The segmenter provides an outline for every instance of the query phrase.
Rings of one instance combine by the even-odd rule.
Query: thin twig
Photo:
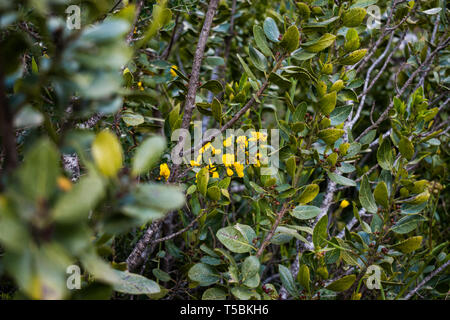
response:
[[[421,288],[429,281],[435,276],[447,268],[450,264],[450,260],[449,260],[441,266],[426,277],[412,290],[405,296],[404,300],[408,300],[415,295],[420,288]]]
[[[280,211],[277,215],[277,217],[269,233],[264,240],[261,245],[256,254],[256,257],[260,257],[264,251],[265,247],[269,244],[272,238],[273,237],[278,226],[285,214],[287,210],[288,206],[287,202],[285,202],[282,207]]]
[[[189,127],[192,117],[193,111],[195,107],[195,99],[197,91],[200,73],[200,70],[206,45],[212,24],[213,19],[218,6],[219,0],[211,0],[208,7],[205,19],[199,38],[194,56],[191,74],[188,85],[188,91],[186,97],[184,108],[184,114],[181,127],[182,133],[178,142],[178,146],[182,145],[187,137],[186,131]],[[175,164],[172,169],[173,173],[170,180],[173,181],[178,178],[178,173],[180,164]]]

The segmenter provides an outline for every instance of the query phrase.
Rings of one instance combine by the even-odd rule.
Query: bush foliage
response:
[[[2,298],[51,299],[129,299],[132,294],[144,299],[443,299],[449,294],[449,237],[448,202],[449,124],[448,120],[449,60],[448,10],[445,1],[319,0],[206,0],[132,1],[0,0],[0,290]],[[259,152],[254,162],[237,160],[239,149],[246,155],[255,143],[279,159],[278,170],[266,175],[267,161]],[[184,141],[192,144],[194,156],[181,163],[174,161]],[[70,288],[70,266],[80,266],[80,289]],[[198,144],[191,136],[198,129],[217,129]],[[67,8],[76,4],[80,10],[80,28],[70,28],[74,13]],[[232,135],[217,143],[227,129],[243,130]],[[206,161],[208,155],[223,159],[222,165]],[[180,141],[171,137],[182,128]],[[227,151],[228,146],[236,146],[236,153]]]

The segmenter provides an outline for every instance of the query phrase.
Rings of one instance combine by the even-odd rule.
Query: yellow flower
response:
[[[170,170],[167,164],[168,163],[164,163],[160,165],[160,176],[165,178],[166,180],[167,181],[170,175]]]
[[[144,89],[142,85],[142,83],[140,80],[138,83],[138,88],[142,91],[144,91]]]
[[[234,154],[224,154],[222,157],[222,161],[224,165],[229,166],[233,164],[234,162]]]
[[[57,178],[57,183],[59,188],[64,191],[68,191],[72,189],[72,182],[70,180],[63,176],[61,176]]]
[[[170,75],[171,73],[172,77],[176,77],[177,75],[177,73],[173,70],[178,70],[178,67],[176,65],[172,65],[170,71]]]
[[[192,161],[191,159],[190,164],[192,167],[199,166],[200,166],[200,163],[197,162],[193,160]]]
[[[350,204],[349,201],[348,201],[344,199],[344,200],[341,201],[340,206],[341,208],[345,208]]]
[[[228,167],[227,168],[227,174],[228,176],[232,176],[234,174],[233,170]]]
[[[213,172],[212,174],[212,178],[219,178],[219,176],[218,172]]]
[[[252,131],[251,133],[252,137],[248,139],[250,140],[248,141],[260,141],[265,142],[267,139],[267,134],[259,132],[260,131]]]
[[[228,147],[231,146],[233,138],[233,136],[229,136],[231,137],[226,138],[223,143],[224,147]]]
[[[243,170],[244,172],[244,166],[238,162],[235,162],[233,165],[236,171],[237,174],[241,179],[244,175]]]
[[[133,34],[136,34],[137,32],[137,27],[135,27],[133,31]]]
[[[236,141],[237,141],[237,142],[241,148],[248,147],[248,141],[246,136],[239,136]]]
[[[200,153],[197,158],[197,160],[192,160],[190,161],[190,165],[194,167],[195,166],[200,166],[201,159],[202,157]]]
[[[199,151],[200,154],[203,154],[206,150],[211,149],[212,155],[219,154],[221,154],[221,150],[219,149],[215,149],[209,141],[208,143],[203,146]]]

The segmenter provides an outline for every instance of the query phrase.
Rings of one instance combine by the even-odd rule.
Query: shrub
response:
[[[0,293],[7,298],[55,299],[122,298],[133,295],[151,299],[408,299],[412,298],[443,299],[448,293],[448,169],[448,10],[438,1],[303,1],[143,1],[45,1],[0,1],[0,113],[1,143],[0,166]],[[78,7],[81,13],[80,28],[71,29]]]

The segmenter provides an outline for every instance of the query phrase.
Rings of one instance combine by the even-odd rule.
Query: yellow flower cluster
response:
[[[230,136],[224,140],[223,145],[224,147],[228,147],[232,145],[235,138],[237,146],[242,150],[246,150],[250,141],[259,141],[263,142],[267,141],[267,134],[255,131],[251,133],[250,139],[243,135],[235,137],[234,136]],[[226,153],[222,155],[222,162],[225,166],[227,175],[232,176],[236,173],[239,178],[244,177],[244,164],[236,160],[234,154]],[[193,167],[197,167],[201,166],[202,155],[208,150],[210,150],[212,155],[216,155],[221,154],[222,151],[213,147],[212,143],[208,143],[200,149],[196,160],[191,160],[189,164]],[[260,167],[262,156],[260,153],[256,153],[253,159],[247,159],[247,164],[256,162],[255,167]],[[213,178],[219,178],[219,175],[217,171],[217,167],[212,164],[210,159],[210,163],[208,166]],[[249,152],[245,151],[245,155],[249,156]]]
[[[144,88],[141,81],[138,82],[138,87],[140,91],[144,91]]]
[[[168,163],[162,163],[160,166],[160,177],[164,177],[166,181],[167,181],[170,176],[170,170],[167,164]]]

